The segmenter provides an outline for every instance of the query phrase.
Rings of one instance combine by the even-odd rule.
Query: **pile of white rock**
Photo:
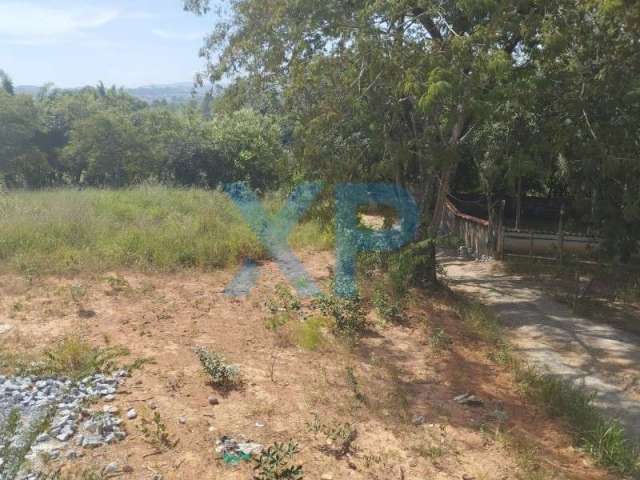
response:
[[[49,459],[58,459],[64,454],[68,460],[82,455],[82,449],[78,453],[72,448],[89,449],[121,441],[126,437],[126,431],[121,426],[121,421],[117,416],[117,407],[106,405],[103,411],[95,413],[86,408],[90,402],[101,400],[108,402],[114,401],[119,386],[123,384],[129,372],[121,370],[111,375],[95,374],[78,381],[62,378],[7,377],[0,375],[0,436],[5,432],[10,418],[19,418],[19,424],[11,438],[0,438],[0,480],[3,480],[3,471],[7,470],[7,464],[17,461],[13,457],[27,445],[29,449],[24,458],[32,463],[36,459],[44,455]],[[47,430],[39,434],[32,443],[28,438],[47,415],[51,419]],[[36,478],[29,474],[22,478]]]

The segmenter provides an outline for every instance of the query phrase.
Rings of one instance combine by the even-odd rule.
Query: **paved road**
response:
[[[463,261],[451,258],[442,258],[452,289],[472,295],[493,308],[509,330],[511,343],[529,362],[550,373],[597,393],[595,403],[623,422],[631,434],[640,437],[640,338],[607,325],[595,323],[577,316],[567,307],[552,299],[533,283],[516,276],[505,274],[499,262]]]

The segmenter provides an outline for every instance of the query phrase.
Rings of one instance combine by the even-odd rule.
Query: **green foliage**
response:
[[[358,297],[351,297],[345,298],[332,293],[319,296],[316,301],[317,305],[323,314],[333,319],[335,331],[346,338],[353,339],[359,335],[366,328],[366,316],[362,304],[362,300]]]
[[[434,281],[434,272],[436,268],[435,261],[434,242],[431,240],[425,240],[408,246],[399,252],[391,255],[388,261],[388,275],[390,282],[395,294],[399,296],[405,296],[411,287],[424,287],[432,285]]]
[[[203,347],[197,347],[194,350],[204,369],[211,381],[213,385],[223,388],[231,388],[240,384],[240,371],[238,366],[227,364],[224,357]]]
[[[106,89],[103,84],[74,91],[62,91],[45,87],[34,99],[26,95],[14,95],[10,81],[2,71],[0,91],[0,171],[9,187],[39,187],[69,185],[122,187],[150,180],[157,180],[170,184],[215,187],[226,182],[242,180],[263,191],[277,186],[285,157],[282,142],[281,126],[277,118],[245,109],[209,118],[192,107],[173,109],[160,105],[149,105],[116,88]]]
[[[298,445],[292,441],[286,443],[276,443],[265,450],[255,459],[254,474],[254,480],[301,480],[303,477],[303,469],[301,465],[294,465],[294,456],[300,452]]]
[[[323,423],[318,415],[314,413],[313,421],[306,423],[307,430],[315,435],[322,433],[330,444],[329,446],[323,447],[323,451],[339,458],[341,458],[348,454],[352,453],[353,443],[356,439],[358,435],[357,429],[349,423],[336,423],[338,422]]]
[[[274,331],[278,331],[282,327],[288,324],[292,319],[292,315],[287,312],[282,313],[278,313],[270,316],[265,320],[265,325],[269,330]]]
[[[153,446],[158,451],[163,452],[174,448],[178,444],[178,440],[171,437],[163,420],[159,412],[155,411],[151,419],[143,417],[141,421],[140,430],[146,442]]]
[[[283,283],[278,283],[275,287],[273,296],[269,297],[266,302],[267,307],[272,314],[275,314],[279,312],[291,312],[300,310],[301,307],[300,302],[296,295],[292,293],[288,285]]]
[[[320,316],[312,316],[299,322],[293,327],[292,334],[293,339],[298,346],[306,350],[313,351],[317,350],[322,347],[326,340],[322,330],[327,327],[329,322],[328,322],[327,318]]]

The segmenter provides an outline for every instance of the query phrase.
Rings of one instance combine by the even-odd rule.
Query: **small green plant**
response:
[[[208,375],[213,385],[222,388],[230,388],[240,383],[240,372],[238,366],[228,364],[223,356],[217,353],[211,351],[203,347],[198,347],[194,349],[205,371]]]
[[[435,446],[433,445],[429,446],[425,445],[421,445],[415,448],[416,453],[423,458],[432,461],[436,460],[446,454],[446,449],[442,446]]]
[[[378,313],[384,320],[392,322],[401,322],[403,319],[403,314],[401,305],[395,301],[386,293],[381,289],[379,288],[375,290],[372,301]]]
[[[345,337],[353,339],[361,333],[366,327],[366,318],[361,299],[357,296],[351,297],[341,297],[332,293],[327,295],[321,295],[317,300],[317,304],[323,314],[332,318],[335,322],[335,329],[337,333]]]
[[[390,282],[395,294],[401,297],[405,296],[411,287],[433,287],[434,279],[425,273],[433,271],[433,263],[435,259],[432,248],[435,240],[428,239],[410,245],[389,257],[388,266],[388,275]]]
[[[299,447],[295,442],[291,441],[287,443],[275,443],[264,451],[255,459],[254,476],[254,480],[299,480],[303,479],[303,469],[301,465],[296,465],[294,461],[295,455],[299,453]]]
[[[274,291],[274,295],[267,300],[266,305],[268,309],[272,314],[276,314],[280,312],[291,312],[300,310],[301,306],[299,299],[294,295],[286,284],[282,283],[278,283],[275,287]]]
[[[70,287],[70,292],[72,299],[76,304],[80,304],[81,303],[83,298],[85,298],[87,294],[87,290],[86,287],[80,284],[75,284],[71,286]]]
[[[162,419],[159,412],[155,411],[152,418],[150,419],[143,417],[141,421],[140,430],[146,442],[154,447],[158,451],[162,452],[172,449],[177,445],[178,441],[172,438],[168,432],[166,425]]]
[[[124,277],[118,276],[108,276],[104,279],[108,284],[110,286],[110,290],[105,293],[112,296],[131,291],[131,287],[128,281]]]
[[[330,445],[325,445],[320,449],[328,454],[335,456],[337,458],[341,458],[353,451],[353,444],[357,437],[357,429],[352,425],[348,423],[332,423],[326,424],[321,422],[320,418],[316,412],[312,421],[306,424],[308,430],[315,435],[322,433],[330,443]]]
[[[429,338],[429,344],[434,351],[441,351],[450,349],[453,344],[453,339],[441,328],[434,328]]]

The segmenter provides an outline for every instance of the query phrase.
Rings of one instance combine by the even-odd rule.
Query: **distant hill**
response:
[[[131,95],[141,100],[151,103],[164,100],[169,103],[176,104],[186,103],[194,98],[194,86],[192,82],[182,82],[178,83],[154,85],[150,85],[133,88],[125,88],[125,91]],[[40,86],[23,85],[15,87],[16,92],[24,94],[34,95],[42,88]],[[205,88],[198,88],[195,92],[195,99],[203,98],[208,89]],[[70,90],[76,90],[80,88],[67,89]],[[216,92],[219,86],[213,91]]]

